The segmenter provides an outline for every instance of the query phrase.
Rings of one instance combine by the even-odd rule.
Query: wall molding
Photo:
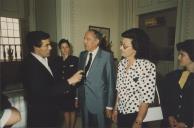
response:
[[[177,0],[144,0],[144,2],[141,0],[135,0],[134,2],[137,4],[133,6],[136,8],[136,13],[135,11],[136,15],[138,15],[152,12],[159,11],[175,7],[177,6]]]
[[[72,14],[71,16],[72,10],[72,0],[56,0],[56,11],[57,15],[56,13],[57,19],[57,41],[58,41],[62,38],[68,38],[66,39],[71,40],[72,37],[71,36],[72,26],[71,28],[72,24]]]
[[[0,0],[0,15],[3,16],[7,17],[8,16],[14,18],[24,18],[24,0]],[[13,4],[10,4],[11,3]]]
[[[36,7],[35,0],[29,0],[29,30],[31,31],[35,31],[36,29]]]

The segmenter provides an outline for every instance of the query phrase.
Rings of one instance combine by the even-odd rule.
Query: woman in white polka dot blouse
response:
[[[118,66],[117,83],[116,88],[117,92],[116,103],[114,108],[113,117],[113,121],[117,122],[118,127],[127,128],[139,128],[144,127],[142,123],[148,109],[149,104],[153,102],[155,93],[156,76],[156,72],[155,65],[149,61],[149,54],[150,40],[148,36],[142,29],[136,28],[132,28],[122,33],[122,40],[120,48],[123,58],[120,62]]]

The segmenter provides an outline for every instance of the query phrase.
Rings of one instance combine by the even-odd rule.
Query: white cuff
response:
[[[10,119],[12,111],[10,110],[12,109],[5,109],[2,117],[0,120],[0,128],[3,128],[9,119]]]
[[[113,107],[106,107],[106,109],[111,110],[113,110]]]

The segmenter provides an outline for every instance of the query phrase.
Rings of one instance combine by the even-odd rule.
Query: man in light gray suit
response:
[[[102,34],[96,30],[90,29],[85,33],[84,40],[85,51],[81,52],[80,57],[79,64],[79,68],[85,70],[85,78],[82,82],[80,86],[79,92],[80,98],[80,104],[82,112],[83,126],[85,128],[92,128],[96,127],[101,128],[105,128],[106,120],[105,118],[111,118],[112,113],[115,86],[115,72],[113,58],[112,54],[109,52],[102,50],[99,46],[102,42],[104,40]]]

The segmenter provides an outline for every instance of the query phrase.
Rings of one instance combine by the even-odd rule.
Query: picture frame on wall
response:
[[[106,38],[109,43],[110,41],[110,28],[102,27],[94,26],[91,25],[90,24],[89,29],[93,29],[98,31],[102,33],[104,35],[102,36]]]

